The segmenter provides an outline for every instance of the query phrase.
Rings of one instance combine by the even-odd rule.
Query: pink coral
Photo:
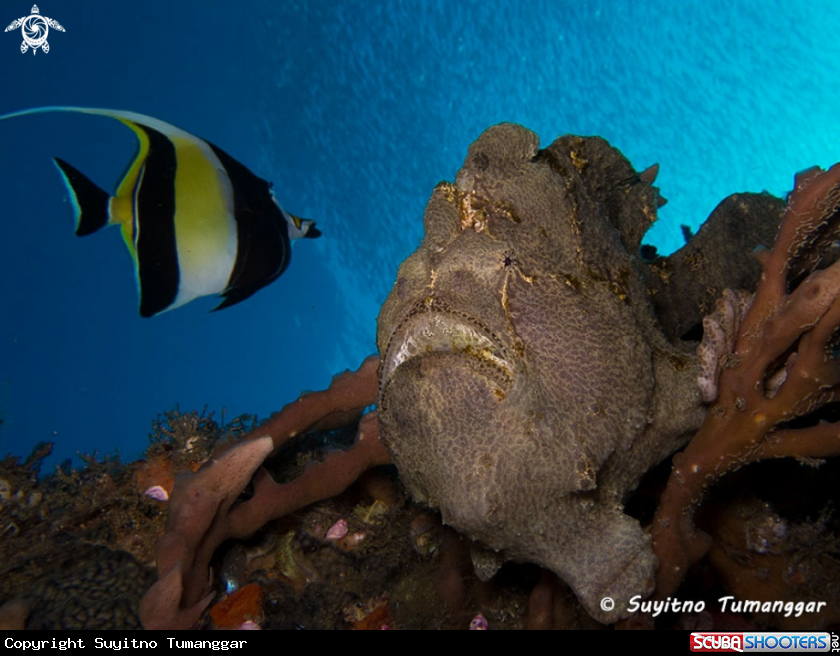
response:
[[[329,540],[337,540],[345,537],[348,532],[348,525],[345,519],[340,519],[326,532],[326,538]]]

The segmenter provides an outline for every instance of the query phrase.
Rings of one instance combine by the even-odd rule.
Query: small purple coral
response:
[[[326,533],[326,538],[330,540],[337,540],[342,538],[348,534],[348,523],[343,519],[339,519]]]
[[[471,620],[469,630],[482,631],[488,630],[489,627],[487,619],[484,617],[482,613],[479,613]]]
[[[144,494],[149,497],[156,500],[163,502],[168,501],[169,495],[165,488],[159,485],[155,485],[145,490]]]

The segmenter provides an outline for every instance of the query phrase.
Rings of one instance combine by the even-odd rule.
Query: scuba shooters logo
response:
[[[775,632],[771,633],[749,632],[691,632],[690,637],[690,651],[695,652],[793,652],[801,653],[837,651],[833,648],[837,640],[836,635],[823,632]]]
[[[20,28],[23,38],[20,48],[22,53],[26,53],[31,48],[34,56],[40,47],[47,54],[50,48],[47,38],[50,27],[64,33],[65,29],[55,20],[41,15],[37,5],[33,5],[30,15],[19,18],[13,21],[4,31],[8,32]]]

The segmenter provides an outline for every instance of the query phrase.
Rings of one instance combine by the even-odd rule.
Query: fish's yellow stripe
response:
[[[122,118],[116,118],[121,122],[131,129],[138,138],[138,149],[127,170],[122,178],[116,193],[116,197],[122,199],[130,199],[133,197],[135,188],[140,171],[147,158],[149,150],[149,139],[144,129],[136,123],[130,120]],[[112,216],[112,223],[122,223],[129,218],[121,215]]]
[[[120,226],[123,239],[137,269],[136,234],[136,217],[135,196],[138,183],[149,152],[149,138],[144,129],[134,121],[113,116],[133,131],[138,140],[137,151],[121,179],[115,195],[111,198],[109,208],[109,223]]]
[[[181,279],[178,299],[173,307],[199,296],[217,293],[226,287],[236,259],[237,243],[237,226],[234,218],[233,193],[229,177],[205,142],[199,139],[168,135],[176,149],[177,167],[175,178],[175,230]]]

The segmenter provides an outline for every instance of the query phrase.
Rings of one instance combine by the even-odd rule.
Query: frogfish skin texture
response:
[[[540,151],[537,135],[520,126],[504,123],[486,130],[472,146],[454,184],[439,183],[426,208],[423,244],[401,265],[396,282],[379,315],[378,344],[381,356],[379,414],[382,437],[414,499],[439,509],[445,522],[476,542],[476,562],[486,562],[486,556],[537,563],[550,569],[570,585],[590,614],[605,624],[626,616],[630,597],[651,593],[656,565],[649,537],[637,521],[623,513],[624,501],[647,470],[685,443],[701,422],[705,412],[696,386],[697,366],[693,351],[665,339],[650,299],[647,266],[639,256],[641,239],[656,216],[658,191],[603,139],[564,136]]]

